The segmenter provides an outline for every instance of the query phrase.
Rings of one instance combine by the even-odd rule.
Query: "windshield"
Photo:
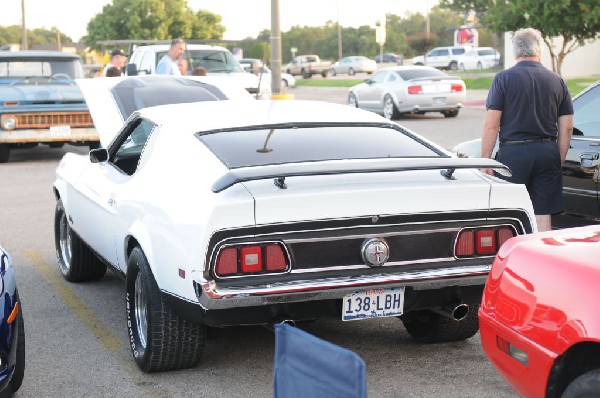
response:
[[[204,67],[208,73],[220,73],[245,72],[230,52],[219,49],[207,49],[205,50],[186,50],[184,57],[188,62],[188,70],[192,70],[197,67],[200,66]],[[165,52],[161,53],[158,53],[157,62],[167,53]]]
[[[0,78],[17,79],[31,78],[35,77],[40,78],[49,78],[65,80],[83,78],[83,67],[78,59],[65,58],[61,59],[41,58],[17,58],[8,60],[0,60]]]

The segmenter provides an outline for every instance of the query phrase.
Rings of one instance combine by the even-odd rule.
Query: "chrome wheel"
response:
[[[348,99],[348,105],[350,105],[352,107],[357,107],[358,109],[358,105],[356,97],[353,93],[350,93]]]
[[[64,273],[68,272],[71,266],[72,258],[72,234],[68,222],[66,214],[63,212],[60,219],[59,232],[59,241],[60,253],[63,261],[59,263]]]
[[[136,326],[141,346],[145,349],[147,346],[147,332],[148,328],[147,313],[147,308],[146,295],[140,271],[138,272],[136,277],[135,284],[135,314]]]
[[[384,104],[383,111],[384,117],[391,120],[394,114],[395,106],[392,98],[388,95],[386,95],[384,99]]]

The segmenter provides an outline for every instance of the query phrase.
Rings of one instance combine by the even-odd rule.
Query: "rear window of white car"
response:
[[[450,77],[445,73],[436,69],[411,69],[407,70],[400,70],[396,73],[404,80],[410,80],[419,78],[436,77]]]
[[[247,167],[267,165],[330,160],[353,159],[434,157],[443,157],[447,156],[409,133],[386,125],[320,125],[279,125],[251,127],[243,130],[234,129],[197,133],[197,137],[229,168]]]

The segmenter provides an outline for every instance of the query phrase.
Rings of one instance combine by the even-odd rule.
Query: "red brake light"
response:
[[[262,271],[263,267],[262,260],[262,251],[260,246],[245,246],[240,249],[241,263],[241,271],[244,273],[255,272]]]
[[[452,84],[451,85],[451,92],[461,92],[463,91],[463,87],[462,84],[454,83]]]
[[[234,274],[238,272],[238,259],[237,248],[233,247],[229,247],[221,250],[218,256],[216,266],[216,274],[220,276],[229,275]]]
[[[218,277],[237,275],[264,274],[278,272],[285,272],[289,266],[289,262],[282,243],[266,242],[254,244],[244,244],[223,248],[219,251],[215,266],[215,275]]]
[[[476,253],[480,255],[487,254],[495,254],[497,250],[495,231],[492,229],[484,229],[475,231]]]
[[[457,239],[455,250],[455,255],[460,257],[461,256],[471,256],[475,253],[474,244],[474,230],[464,230],[460,232],[460,233]]]
[[[408,93],[411,94],[419,94],[423,92],[422,86],[421,85],[417,85],[415,86],[409,86],[408,89]]]
[[[271,244],[265,247],[265,266],[268,271],[281,271],[286,270],[287,266],[284,253],[280,245],[276,244]]]
[[[495,255],[503,244],[509,239],[515,236],[515,230],[508,226],[502,226],[498,227],[470,228],[461,230],[456,240],[454,253],[456,257],[470,257],[480,255]]]

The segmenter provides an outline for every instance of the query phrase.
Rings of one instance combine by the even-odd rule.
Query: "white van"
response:
[[[259,99],[268,99],[271,94],[271,87],[269,83],[261,81],[259,86],[259,80],[257,76],[245,71],[229,50],[223,47],[210,45],[198,44],[187,44],[184,57],[187,61],[187,74],[192,74],[191,71],[196,67],[201,66],[205,68],[209,76],[222,76],[229,80],[237,81],[250,93],[254,95]],[[142,75],[155,74],[157,64],[169,51],[170,44],[161,44],[157,45],[138,46],[131,55],[127,65],[127,75]]]

